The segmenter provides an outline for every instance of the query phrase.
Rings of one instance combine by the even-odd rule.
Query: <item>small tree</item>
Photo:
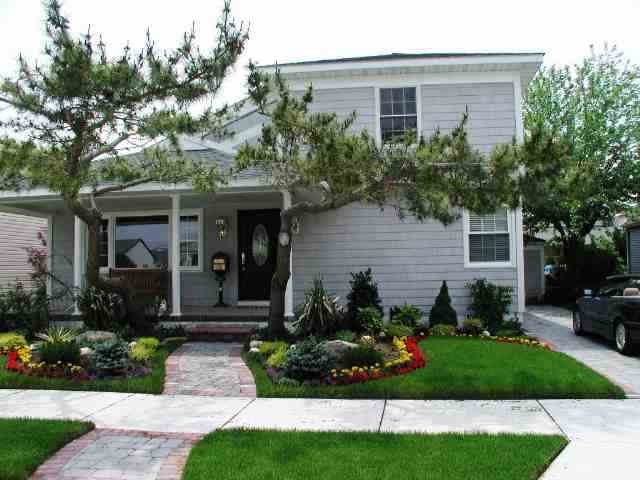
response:
[[[470,289],[471,299],[471,303],[469,309],[473,317],[480,318],[491,334],[495,334],[502,324],[512,302],[513,289],[509,287],[496,285],[483,278],[477,279],[466,285]]]
[[[208,102],[217,94],[226,75],[244,49],[248,31],[233,20],[227,2],[217,26],[217,40],[212,49],[204,53],[196,44],[195,31],[185,33],[179,46],[171,51],[159,51],[148,32],[145,47],[138,52],[127,46],[115,56],[110,53],[102,40],[90,33],[74,36],[57,0],[46,0],[46,39],[44,63],[29,62],[20,56],[18,77],[0,82],[0,103],[8,107],[3,113],[9,119],[0,121],[0,125],[16,135],[0,139],[0,188],[26,188],[44,186],[60,195],[67,209],[88,226],[87,280],[90,285],[99,284],[97,242],[102,213],[96,201],[101,196],[153,181],[166,183],[189,182],[198,190],[214,190],[223,179],[216,166],[196,162],[181,155],[178,140],[181,134],[223,133],[222,125],[229,108],[205,108],[196,114],[191,107],[197,102]],[[133,160],[119,155],[124,146],[154,145]]]
[[[519,199],[514,193],[516,165],[509,146],[498,148],[487,158],[469,145],[464,127],[467,117],[463,116],[461,124],[448,135],[435,134],[427,140],[422,139],[416,144],[416,132],[408,133],[400,145],[378,145],[374,138],[366,132],[355,134],[350,131],[356,113],[342,120],[333,113],[310,113],[309,108],[314,96],[311,87],[301,96],[292,94],[279,74],[272,77],[251,66],[249,81],[249,94],[259,113],[267,117],[258,144],[243,144],[236,157],[236,170],[256,168],[267,173],[270,184],[292,196],[292,205],[282,210],[276,269],[271,282],[269,325],[272,335],[282,334],[284,327],[284,294],[290,275],[290,259],[293,219],[298,216],[313,215],[340,208],[355,202],[393,206],[401,217],[410,213],[420,220],[434,218],[447,225],[458,218],[461,206],[478,213],[488,213],[505,204],[515,205]]]
[[[378,286],[373,277],[371,267],[366,270],[354,273],[351,273],[350,285],[351,289],[347,296],[348,304],[348,311],[350,318],[353,327],[357,329],[357,318],[361,308],[373,307],[378,310],[381,315],[384,313],[381,300],[379,295]]]
[[[446,281],[443,281],[440,290],[432,307],[429,313],[429,325],[432,326],[440,324],[450,325],[456,327],[458,326],[457,315],[451,304],[451,299],[449,295],[448,288]]]

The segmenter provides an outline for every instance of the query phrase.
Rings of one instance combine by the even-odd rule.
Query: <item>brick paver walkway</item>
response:
[[[30,479],[35,480],[179,480],[191,447],[203,436],[196,434],[172,433],[158,433],[104,429],[97,429],[68,444],[38,468]]]
[[[609,378],[622,387],[629,396],[635,397],[640,395],[640,356],[630,357],[619,354],[614,348],[601,338],[590,336],[576,336],[572,330],[572,313],[568,310],[561,308],[549,306],[529,306],[526,313],[525,326],[526,330],[533,335],[551,343],[554,349],[568,354]]]
[[[190,342],[183,345],[167,359],[166,368],[165,394],[181,394],[226,397],[255,397],[257,393],[253,375],[241,358],[242,344],[238,343],[210,342]]]

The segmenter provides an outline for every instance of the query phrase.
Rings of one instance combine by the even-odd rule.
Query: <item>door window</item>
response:
[[[266,227],[262,224],[258,224],[253,231],[252,242],[252,252],[254,260],[257,266],[263,266],[267,262],[269,253],[269,239]]]

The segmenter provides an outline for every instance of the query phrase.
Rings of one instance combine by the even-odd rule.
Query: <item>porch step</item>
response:
[[[181,322],[185,329],[189,340],[196,341],[213,341],[236,342],[243,342],[258,328],[263,325],[259,322],[250,322],[234,323],[228,322],[224,323],[218,321],[196,324],[185,324]]]

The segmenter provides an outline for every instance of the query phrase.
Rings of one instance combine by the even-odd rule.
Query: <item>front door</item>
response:
[[[239,301],[260,301],[269,300],[271,280],[276,267],[277,249],[277,241],[280,225],[280,209],[266,209],[262,210],[244,210],[238,211],[238,254],[239,276]]]

